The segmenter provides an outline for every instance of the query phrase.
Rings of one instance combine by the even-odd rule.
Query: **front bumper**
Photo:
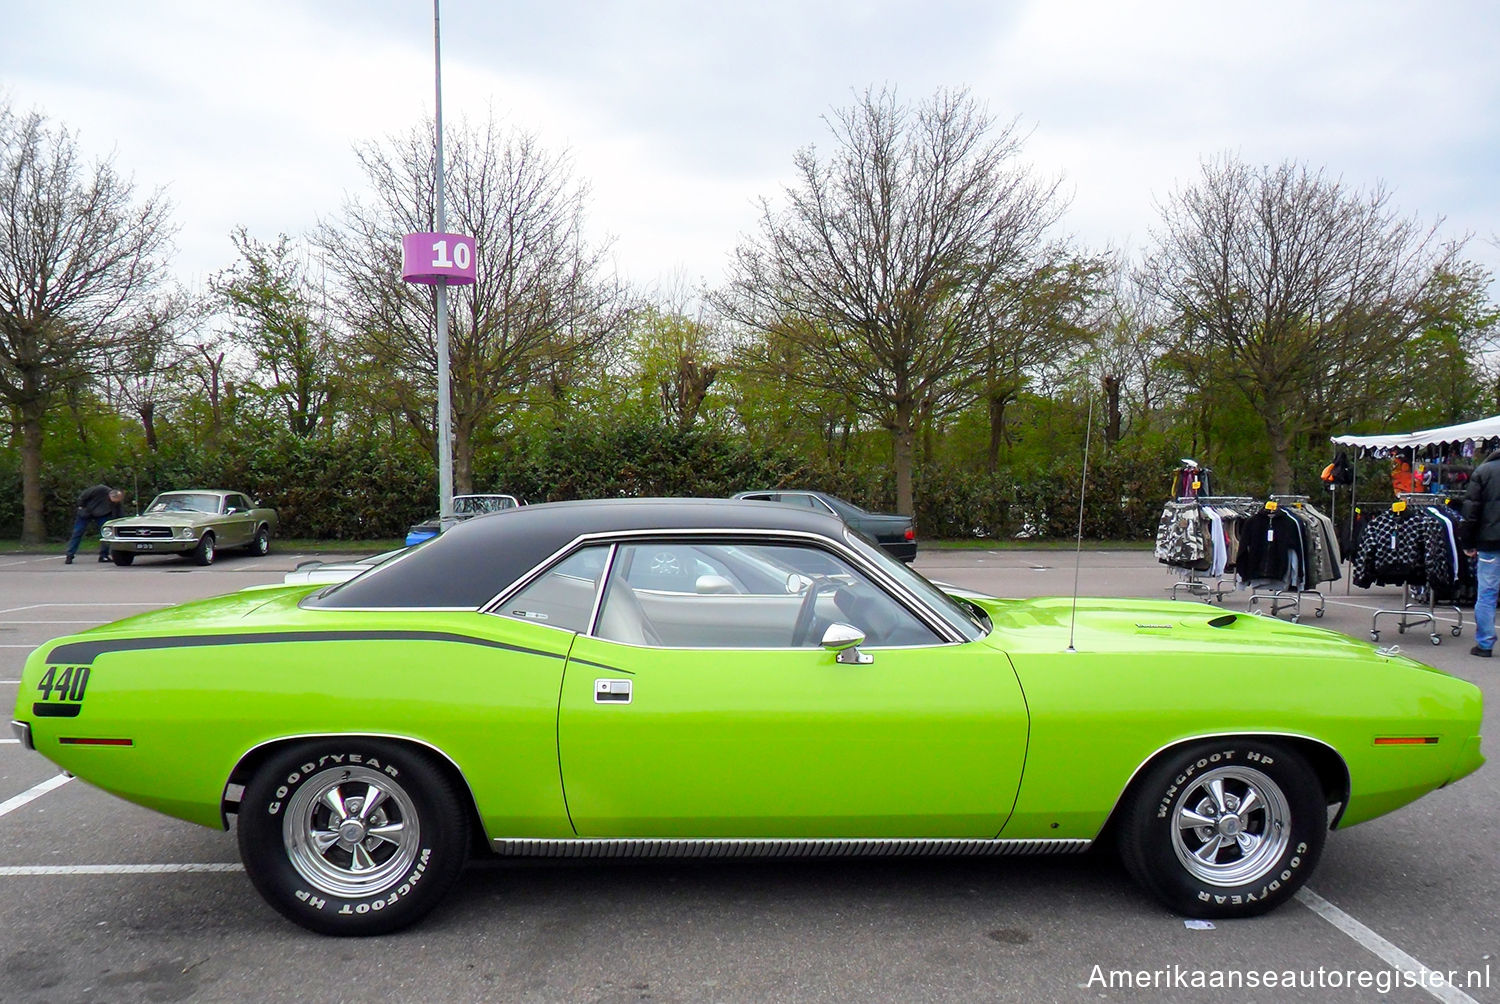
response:
[[[28,722],[12,720],[11,727],[24,748],[30,750],[34,750],[35,748],[31,733],[31,728]]]
[[[103,542],[113,551],[140,553],[185,553],[194,550],[200,541],[196,538],[156,538],[147,540],[106,538]]]

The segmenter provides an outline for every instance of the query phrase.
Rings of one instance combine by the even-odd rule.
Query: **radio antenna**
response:
[[[1084,510],[1088,473],[1088,465],[1091,436],[1093,402],[1091,394],[1088,399],[1088,412],[1080,490],[1078,525],[1075,553],[1075,572],[1072,597],[1072,608],[1070,619],[1068,653],[1076,652],[1074,645],[1079,579],[1081,564],[1081,548],[1083,536]]]

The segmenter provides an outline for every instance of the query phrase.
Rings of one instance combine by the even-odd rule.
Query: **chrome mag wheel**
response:
[[[1291,814],[1286,796],[1279,785],[1263,771],[1243,766],[1224,766],[1208,771],[1190,781],[1178,796],[1171,809],[1171,843],[1178,860],[1193,877],[1212,886],[1233,887],[1259,881],[1277,866],[1291,839]]]
[[[415,862],[421,837],[418,814],[408,793],[389,776],[358,765],[326,769],[306,779],[287,804],[282,829],[288,861],[299,875],[318,890],[332,896],[355,898],[377,895],[399,882]]]

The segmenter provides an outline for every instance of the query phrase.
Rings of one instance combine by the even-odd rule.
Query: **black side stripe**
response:
[[[372,641],[432,641],[474,645],[518,653],[565,660],[565,655],[455,633],[434,631],[365,630],[361,631],[322,631],[254,632],[227,634],[172,636],[75,642],[59,646],[47,658],[51,664],[89,665],[99,656],[107,653],[161,649],[273,643]]]
[[[66,704],[35,702],[33,706],[33,716],[38,718],[47,717],[56,717],[67,718],[78,717],[81,709],[81,704]]]

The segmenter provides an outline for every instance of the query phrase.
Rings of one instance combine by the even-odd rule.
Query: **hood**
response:
[[[1333,631],[1262,616],[1225,610],[1208,604],[1177,601],[1078,598],[1072,635],[1075,649],[1080,652],[1132,653],[1209,651],[1219,654],[1265,654],[1268,648],[1281,648],[1302,658],[1369,659],[1374,653],[1374,645]],[[994,628],[991,637],[996,645],[1014,652],[1055,652],[1067,649],[1074,607],[1071,597],[1049,597],[1024,600],[971,599],[990,613]]]
[[[195,525],[205,519],[215,518],[215,514],[174,511],[118,518],[108,521],[109,526],[170,526],[175,527]]]

